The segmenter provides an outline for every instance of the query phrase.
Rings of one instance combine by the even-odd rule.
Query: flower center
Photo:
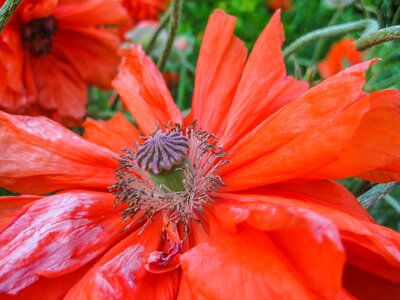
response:
[[[49,53],[51,51],[52,43],[53,36],[57,28],[56,25],[56,19],[51,16],[45,18],[35,19],[23,25],[22,30],[22,40],[25,48],[32,54],[37,57],[39,57]]]
[[[119,160],[120,167],[117,169],[116,182],[110,189],[116,196],[114,203],[127,206],[122,213],[123,221],[138,215],[146,221],[144,226],[158,214],[163,218],[167,217],[168,223],[172,222],[175,226],[181,226],[185,235],[189,232],[191,220],[200,220],[205,206],[211,202],[215,193],[223,183],[217,173],[220,165],[227,162],[222,159],[225,154],[216,144],[216,137],[204,131],[196,130],[193,125],[183,130],[178,124],[170,130],[166,129],[159,129],[147,138],[145,142],[137,146],[137,151],[126,149]]]

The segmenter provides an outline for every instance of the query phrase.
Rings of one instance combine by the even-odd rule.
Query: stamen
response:
[[[189,230],[191,222],[200,220],[204,211],[204,207],[212,202],[215,194],[223,183],[221,179],[217,174],[219,166],[227,162],[223,158],[225,154],[222,149],[216,146],[216,137],[204,131],[194,129],[194,125],[184,129],[177,126],[165,133],[161,133],[159,128],[145,143],[139,146],[137,152],[131,149],[125,149],[119,161],[120,166],[116,171],[116,182],[110,189],[116,196],[114,205],[127,205],[122,213],[123,221],[140,214],[145,225],[157,215],[169,221],[167,225],[172,222],[173,227],[182,226],[185,239]],[[170,169],[166,169],[169,165],[173,165]]]

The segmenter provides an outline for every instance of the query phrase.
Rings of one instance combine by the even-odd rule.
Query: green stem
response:
[[[396,25],[398,26],[394,26],[381,29],[363,36],[358,39],[355,44],[356,48],[358,51],[362,51],[379,44],[389,41],[400,40],[400,25]]]
[[[161,72],[164,70],[166,63],[171,52],[174,40],[178,30],[179,20],[180,16],[181,6],[183,0],[173,0],[172,5],[172,9],[170,15],[170,25],[168,37],[165,47],[158,62],[158,67]]]
[[[368,208],[376,202],[382,199],[383,198],[395,188],[397,187],[399,183],[397,182],[390,182],[392,183],[383,184],[379,184],[375,186],[360,196],[358,199],[364,208]]]
[[[145,50],[147,54],[149,54],[153,48],[161,31],[165,27],[169,20],[170,16],[170,11],[167,11],[167,12],[163,17],[161,20],[159,25],[153,34]]]
[[[357,32],[364,31],[364,34],[374,31],[378,30],[378,25],[376,21],[371,19],[366,19],[368,20],[364,20],[331,26],[321,29],[313,31],[304,35],[292,43],[284,49],[283,53],[285,57],[287,57],[301,48],[305,46],[315,42],[321,39],[332,38],[340,36],[351,33]]]
[[[0,10],[0,32],[2,31],[7,24],[10,19],[19,6],[22,2],[22,0],[7,0],[3,5]]]

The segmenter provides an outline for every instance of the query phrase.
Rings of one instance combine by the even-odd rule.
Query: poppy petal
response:
[[[364,71],[373,62],[371,61],[350,68],[314,87],[270,117],[233,148],[226,157],[231,162],[221,167],[223,178],[229,189],[234,188],[238,190],[303,176],[313,169],[320,168],[334,160],[345,146],[359,125],[360,120],[370,107],[369,100],[358,101],[363,93],[361,89],[364,82]],[[263,147],[259,146],[259,141],[263,141]]]
[[[76,28],[76,26],[72,28],[61,28],[57,35],[54,36],[54,42],[58,47],[52,51],[65,61],[68,61],[88,83],[96,85],[103,89],[111,89],[111,81],[116,76],[118,64],[120,60],[117,51],[120,44],[120,39],[114,32],[110,31],[102,30],[95,28]],[[74,36],[74,43],[71,43],[71,36]]]
[[[110,193],[88,192],[70,192],[42,198],[23,210],[16,220],[0,234],[0,242],[3,246],[0,250],[0,291],[5,293],[14,294],[38,280],[41,276],[49,278],[55,277],[75,271],[95,258],[123,236],[117,234],[124,226],[117,211],[113,209],[113,197]]]
[[[398,129],[400,126],[400,116],[399,112],[400,102],[400,92],[393,90],[385,90],[376,92],[365,96],[365,101],[370,101],[372,107],[368,113],[364,116],[357,130],[352,137],[350,141],[337,159],[330,164],[312,174],[313,177],[322,178],[343,178],[353,176],[388,165],[393,161],[400,160],[400,135]]]
[[[80,26],[97,26],[112,25],[127,21],[127,13],[119,1],[95,0],[73,1],[60,0],[57,9],[53,15],[62,22],[64,26],[69,26],[73,27]]]
[[[38,93],[37,98],[39,106],[50,113],[55,111],[60,117],[63,123],[67,125],[76,126],[81,122],[86,112],[87,94],[85,82],[75,68],[69,62],[60,60],[53,53],[46,56],[31,59],[32,68],[34,71],[34,77]],[[60,52],[57,48],[62,46],[56,43],[52,46],[55,52]]]
[[[303,201],[302,197],[286,198],[251,194],[245,195],[238,195],[230,194],[223,197],[241,202],[245,205],[248,203],[256,203],[253,205],[260,205],[260,202],[267,203],[272,206],[283,206],[289,208],[307,209],[325,217],[331,221],[339,230],[341,239],[346,251],[347,263],[360,269],[398,284],[400,283],[400,234],[388,228],[376,224],[370,221],[361,220],[351,214],[344,213],[336,209],[332,209],[324,205]]]
[[[91,299],[175,299],[179,283],[179,274],[178,270],[166,273],[158,274],[154,274],[147,271],[144,266],[150,253],[155,250],[159,249],[161,242],[161,223],[157,220],[153,223],[149,224],[143,232],[139,235],[138,230],[117,244],[102,257],[99,261],[71,290],[65,299],[79,299],[83,297]]]
[[[227,116],[227,123],[225,131],[220,137],[221,143],[227,150],[245,134],[255,127],[268,116],[268,108],[271,102],[281,102],[276,100],[285,85],[289,83],[286,78],[286,72],[281,47],[283,43],[284,39],[283,29],[280,20],[280,13],[278,10],[273,16],[264,30],[257,40],[249,57],[244,68],[243,73],[229,112]],[[286,94],[285,97],[289,97],[292,100],[307,89],[308,85],[306,82],[302,84],[298,84],[299,90],[288,89],[294,92],[292,96]]]
[[[134,141],[137,141],[139,137],[139,133],[137,129],[126,119],[122,113],[118,113],[109,120],[107,121],[89,119],[88,117],[85,121],[83,125],[84,129],[84,136],[87,140],[97,144],[105,147],[117,153],[120,153],[121,149],[128,148],[132,148]]]
[[[22,196],[4,196],[0,197],[0,232],[9,225],[22,210],[24,206],[41,198],[41,196],[31,196],[26,195]]]
[[[299,199],[306,202],[323,205],[349,214],[361,220],[369,221],[373,221],[367,210],[362,207],[355,196],[340,184],[334,181],[321,180],[315,181],[288,183],[278,183],[246,191],[247,193],[251,193],[274,196]]]
[[[107,149],[86,141],[77,135],[58,124],[44,117],[13,116],[0,112],[0,144],[5,146],[0,147],[0,185],[8,189],[22,193],[42,194],[68,188],[91,188],[104,189],[113,184],[114,171],[118,165],[113,158],[116,154]]]
[[[181,256],[182,276],[194,295],[207,299],[273,299],[284,298],[307,299],[331,299],[338,295],[340,289],[342,264],[344,257],[335,227],[329,221],[305,210],[295,210],[281,209],[275,206],[255,206],[249,209],[222,204],[214,209],[219,221],[223,223],[227,216],[229,224],[236,217],[232,228],[230,224],[212,225],[211,240],[207,242],[201,243]],[[299,243],[300,247],[292,246]]]
[[[354,300],[355,299],[371,300],[380,299],[400,299],[400,285],[395,284],[380,277],[378,277],[351,266],[346,266],[343,279],[343,285],[351,294],[355,296]]]
[[[197,121],[200,128],[216,134],[219,130],[221,125],[220,119],[224,117],[228,111],[239,81],[247,55],[247,51],[243,42],[234,36],[234,30],[236,19],[220,10],[216,10],[211,16],[205,31],[196,68],[195,84],[193,100],[193,109],[194,117]]]
[[[157,124],[163,126],[170,122],[182,124],[182,115],[173,100],[162,76],[150,58],[146,56],[144,52],[140,47],[131,46],[130,48],[121,50],[122,62],[119,68],[119,72],[116,78],[113,82],[114,87],[120,95],[122,100],[137,123],[140,129],[145,135],[149,135],[157,129]]]

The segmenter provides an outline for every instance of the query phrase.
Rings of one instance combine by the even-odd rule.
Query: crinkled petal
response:
[[[344,178],[357,175],[372,170],[381,168],[391,164],[391,162],[400,160],[400,134],[398,129],[400,128],[400,115],[399,111],[400,103],[400,91],[386,90],[376,92],[365,96],[365,101],[370,101],[372,107],[369,111],[363,118],[357,130],[352,137],[349,143],[334,162],[315,172],[311,177],[326,178]]]
[[[118,165],[117,161],[113,158],[117,154],[105,148],[91,143],[51,120],[41,117],[13,116],[0,112],[0,161],[0,186],[22,193],[40,194],[68,188],[92,188],[104,190],[114,182],[114,171]]]
[[[83,266],[101,254],[124,236],[119,233],[124,226],[117,210],[113,210],[113,197],[110,193],[90,192],[81,192],[75,191],[42,198],[23,210],[15,221],[0,234],[0,244],[4,246],[0,250],[0,291],[13,294],[37,281],[41,276],[51,278],[72,272]]]
[[[131,48],[121,50],[120,52],[123,58],[116,78],[113,82],[114,87],[120,95],[123,102],[125,104],[142,131],[145,135],[149,135],[157,129],[157,124],[163,126],[170,122],[182,124],[182,117],[181,113],[175,104],[170,94],[162,76],[150,58],[146,56],[143,50],[138,46],[131,46]]]
[[[242,202],[244,206],[248,203],[256,203],[252,205],[260,205],[260,202],[267,203],[272,206],[283,206],[292,209],[296,208],[301,209],[307,209],[325,217],[335,224],[339,230],[341,239],[345,249],[347,258],[346,263],[397,284],[400,284],[400,234],[388,228],[376,224],[370,221],[361,220],[350,214],[339,211],[320,204],[304,201],[302,197],[294,195],[289,198],[268,196],[252,194],[244,195],[236,195],[230,194],[222,197]]]
[[[261,123],[268,115],[274,111],[270,105],[277,109],[277,103],[283,104],[289,100],[288,97],[292,100],[307,89],[307,83],[297,83],[298,90],[288,89],[294,94],[290,95],[286,93],[284,102],[278,99],[284,88],[292,79],[287,79],[281,47],[284,40],[283,28],[280,19],[280,12],[278,11],[273,16],[264,30],[257,40],[249,57],[244,68],[243,73],[226,120],[227,124],[224,132],[220,137],[221,143],[227,150],[244,135]]]
[[[58,45],[57,54],[60,59],[67,61],[76,69],[81,77],[89,83],[98,86],[103,89],[110,89],[112,79],[117,75],[117,68],[120,58],[117,54],[118,49],[121,41],[117,34],[109,30],[94,28],[80,28],[82,27],[60,28],[58,33],[54,37],[53,43]],[[72,35],[74,42],[71,42]]]
[[[4,196],[0,197],[0,232],[11,223],[22,210],[24,206],[29,204],[41,198],[41,196],[37,196],[33,195],[34,196],[26,195],[22,196]]]
[[[41,108],[49,113],[56,112],[59,116],[62,122],[67,125],[74,126],[79,125],[86,113],[87,93],[86,83],[81,75],[69,62],[58,59],[53,53],[45,56],[31,59],[32,70],[37,88],[37,100],[38,104]],[[60,52],[61,45],[54,43],[52,47],[55,53]]]
[[[311,173],[311,171],[322,167],[333,161],[345,147],[358,127],[362,118],[370,107],[370,102],[366,99],[360,98],[363,93],[361,89],[364,82],[364,71],[373,62],[367,62],[348,69],[314,87],[270,117],[233,148],[226,157],[231,162],[221,168],[221,173],[228,188],[237,190],[300,177]],[[263,147],[259,147],[261,140]]]
[[[147,225],[143,233],[139,235],[138,230],[117,244],[102,257],[95,265],[71,290],[65,300],[85,299],[175,299],[179,283],[179,271],[175,270],[171,272],[160,274],[154,274],[147,271],[144,266],[147,262],[147,258],[151,252],[159,249],[161,244],[161,223],[159,219]]]
[[[242,73],[244,64],[247,56],[247,52],[243,42],[234,36],[234,27],[236,22],[235,18],[227,14],[220,10],[216,10],[211,16],[204,34],[198,60],[196,69],[195,84],[193,100],[193,113],[199,127],[210,132],[217,134],[222,125],[221,118],[225,117],[229,109]]]
[[[215,207],[215,213],[221,225],[211,224],[211,240],[200,244],[181,256],[182,276],[191,292],[197,297],[207,299],[333,299],[339,294],[340,289],[342,265],[344,261],[344,255],[336,229],[329,221],[309,211],[302,209],[287,209],[276,206],[258,205],[242,207],[229,203],[223,203]]]
[[[316,181],[299,182],[289,183],[282,183],[274,184],[247,191],[249,193],[253,193],[266,195],[300,199],[306,202],[313,203],[336,209],[351,215],[361,220],[370,221],[374,222],[367,210],[362,207],[355,196],[340,184],[334,181],[320,180]]]
[[[84,129],[84,136],[87,140],[92,142],[103,146],[117,153],[126,148],[132,148],[135,141],[137,141],[139,137],[139,133],[137,129],[124,117],[122,113],[116,113],[109,121],[95,120],[88,118],[85,121],[83,125]]]

